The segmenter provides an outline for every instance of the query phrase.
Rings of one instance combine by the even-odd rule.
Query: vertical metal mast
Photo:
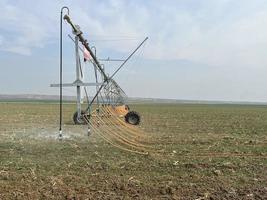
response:
[[[61,140],[62,136],[62,78],[63,80],[62,73],[63,64],[62,61],[62,24],[63,14],[63,10],[66,9],[68,14],[69,14],[69,8],[65,6],[64,5],[61,9],[60,22],[60,95],[59,93],[60,97],[60,117],[59,122],[60,120],[59,129],[59,137]]]
[[[79,48],[78,44],[79,40],[78,36],[75,36],[75,47],[76,63],[76,82],[81,82],[81,70],[79,52]],[[82,85],[81,87],[78,83],[77,86],[77,118],[80,119],[81,119],[81,100],[82,102],[81,97],[81,89]]]

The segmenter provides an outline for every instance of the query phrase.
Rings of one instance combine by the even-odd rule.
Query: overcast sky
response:
[[[97,46],[98,57],[124,58],[148,35],[149,40],[115,78],[128,95],[132,97],[149,97],[200,100],[260,101],[267,102],[267,0],[145,0],[107,0],[103,1],[95,0],[56,1],[16,0],[0,0],[0,94],[58,94],[58,88],[50,88],[48,84],[58,82],[59,48],[59,26],[60,8],[65,5],[70,8],[70,15],[75,23],[79,24],[91,46]],[[64,23],[64,82],[74,82],[75,74],[75,65],[73,43],[67,37],[71,30],[68,24]],[[106,69],[111,73],[119,63],[105,63]],[[75,93],[75,89],[64,89],[64,93],[70,95]]]

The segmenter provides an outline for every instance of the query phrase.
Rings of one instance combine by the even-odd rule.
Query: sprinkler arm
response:
[[[117,73],[125,64],[133,55],[145,42],[148,38],[147,36],[138,46],[127,58],[118,68],[112,75],[113,76],[108,77],[101,66],[101,65],[92,51],[89,46],[87,40],[83,38],[82,33],[73,23],[70,18],[69,15],[66,14],[64,17],[64,21],[65,19],[71,26],[75,34],[79,39],[79,40],[89,52],[94,62],[99,70],[100,70],[104,77],[104,81],[101,86],[98,90],[96,94],[93,98],[87,109],[88,110],[106,83],[108,83]]]
[[[74,32],[79,39],[79,40],[83,45],[89,52],[93,60],[98,68],[101,72],[103,74],[104,78],[105,81],[109,79],[107,75],[105,73],[102,67],[101,66],[101,65],[94,54],[90,48],[86,39],[84,39],[83,35],[82,37],[82,32],[74,25],[69,16],[69,15],[66,14],[64,17],[64,21],[65,19],[71,26]]]

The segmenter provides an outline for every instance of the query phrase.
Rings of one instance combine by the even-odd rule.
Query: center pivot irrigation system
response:
[[[62,7],[60,18],[60,84],[51,84],[52,87],[60,87],[60,120],[59,137],[62,138],[62,87],[76,87],[77,95],[77,110],[72,117],[75,124],[88,124],[88,136],[92,132],[96,133],[112,145],[125,150],[138,153],[147,154],[151,146],[149,146],[142,144],[148,137],[137,125],[139,125],[141,118],[137,112],[130,110],[129,106],[126,103],[126,94],[114,79],[114,77],[146,41],[148,39],[147,36],[125,60],[121,60],[122,62],[113,73],[110,77],[105,71],[104,65],[100,64],[99,60],[96,56],[96,49],[95,47],[90,47],[87,41],[83,36],[83,33],[78,25],[74,24],[71,19],[69,13],[69,9],[66,7]],[[62,24],[63,19],[71,26],[74,39],[69,35],[69,36],[73,41],[75,45],[76,65],[76,80],[72,83],[63,84],[62,81]],[[81,65],[79,50],[86,52],[91,56],[88,60],[93,68],[95,78],[93,82],[89,83],[83,82],[83,76],[84,76]],[[82,100],[81,93],[83,88],[84,88],[88,103],[87,108],[83,110],[81,104]],[[90,86],[95,88],[95,93],[91,100],[89,99],[86,88]],[[66,8],[67,14],[63,16],[63,12]],[[94,48],[95,52],[91,51]]]

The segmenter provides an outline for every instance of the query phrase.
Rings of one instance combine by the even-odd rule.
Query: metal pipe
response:
[[[69,16],[69,8],[65,6],[64,5],[61,9],[60,20],[60,116],[59,133],[59,137],[61,140],[62,136],[62,81],[63,77],[62,74],[63,70],[62,67],[63,69],[62,56],[63,52],[62,51],[62,21],[63,13],[64,9],[66,9]]]
[[[64,18],[71,26],[76,35],[78,36],[80,41],[89,52],[93,60],[101,72],[103,73],[105,81],[107,78],[108,80],[108,78],[101,67],[101,66],[96,57],[90,48],[86,39],[83,38],[82,33],[73,23],[70,18],[69,15],[65,15]]]
[[[96,67],[95,63],[93,63],[94,68],[95,76],[96,83],[98,83],[97,69],[97,65]],[[97,57],[96,51],[96,47],[94,46],[92,46],[91,49],[94,49],[95,55]],[[97,96],[97,106],[99,110],[99,99]],[[99,88],[97,84],[96,86],[96,91],[98,91],[98,87]]]

